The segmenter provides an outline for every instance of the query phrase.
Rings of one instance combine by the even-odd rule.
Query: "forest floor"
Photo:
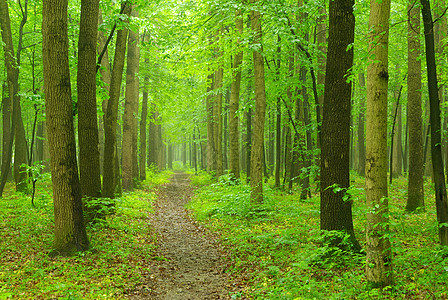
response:
[[[157,237],[156,259],[151,260],[148,267],[150,271],[146,276],[144,284],[140,285],[135,291],[131,299],[168,299],[173,300],[180,299],[185,300],[192,299],[230,299],[230,292],[234,292],[236,284],[231,284],[229,276],[225,271],[229,262],[217,238],[200,226],[190,218],[185,206],[190,200],[194,190],[189,183],[189,174],[176,172],[167,184],[160,186],[157,192],[158,198],[153,205],[154,213],[150,214],[149,221]]]

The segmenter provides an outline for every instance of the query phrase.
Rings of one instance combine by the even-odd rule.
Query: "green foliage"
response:
[[[299,195],[291,195],[266,187],[266,202],[260,207],[250,207],[247,200],[249,188],[246,184],[230,184],[228,180],[223,179],[209,186],[204,186],[198,189],[190,207],[195,212],[195,216],[209,228],[219,233],[225,246],[230,253],[233,265],[230,270],[235,277],[240,276],[245,279],[248,286],[245,292],[233,298],[244,297],[256,299],[422,299],[431,298],[442,299],[447,297],[445,285],[448,278],[448,249],[437,245],[437,223],[434,216],[435,207],[433,201],[427,200],[427,210],[410,214],[405,211],[406,189],[406,180],[400,177],[391,187],[389,195],[390,209],[389,233],[392,237],[393,262],[396,285],[381,292],[377,289],[371,290],[366,287],[364,254],[354,254],[348,250],[350,244],[349,237],[344,233],[334,231],[322,233],[319,229],[319,199],[317,194],[307,201],[298,202]],[[353,186],[349,189],[353,204],[355,233],[363,248],[365,241],[366,212],[365,197],[363,191],[364,179],[353,176]],[[343,242],[348,247],[335,247],[331,242],[332,238]],[[426,181],[427,199],[432,199],[430,181]]]
[[[114,203],[115,214],[106,216],[102,222],[91,223],[87,229],[91,244],[91,250],[72,257],[49,257],[48,254],[52,249],[54,222],[51,192],[51,183],[48,178],[40,180],[37,185],[38,200],[34,210],[24,195],[12,191],[13,185],[8,185],[0,204],[0,285],[0,299],[41,299],[59,298],[64,299],[124,299],[129,291],[142,282],[144,274],[148,272],[147,266],[150,259],[154,256],[155,238],[146,217],[152,210],[151,204],[156,196],[153,191],[154,186],[167,181],[171,174],[164,172],[155,174],[149,171],[147,179],[143,184],[143,190],[137,190],[132,193],[126,193]],[[98,199],[106,206],[105,199]]]

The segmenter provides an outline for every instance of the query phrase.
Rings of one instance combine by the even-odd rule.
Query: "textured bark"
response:
[[[261,15],[259,11],[252,10],[250,14],[251,16],[251,27],[254,33],[254,37],[253,44],[255,48],[253,51],[254,71],[255,107],[253,126],[253,139],[250,164],[250,170],[251,200],[256,203],[260,203],[263,202],[263,155],[264,133],[266,102],[264,64],[264,60],[262,54],[262,46],[261,42],[262,38]],[[251,0],[251,3],[257,4],[259,0]]]
[[[321,131],[321,203],[320,230],[339,230],[350,234],[354,246],[359,247],[354,235],[352,216],[352,199],[345,199],[347,190],[350,186],[349,169],[351,99],[351,83],[347,82],[346,78],[353,64],[353,49],[347,51],[348,46],[354,42],[354,36],[355,20],[353,12],[354,0],[338,0],[330,2],[329,15],[329,30],[324,99],[323,120]],[[331,241],[337,245],[342,241]],[[335,188],[339,188],[341,191],[335,192]]]
[[[420,14],[419,7],[414,5],[414,1],[410,0],[408,6],[410,13],[410,21],[408,24],[408,72],[407,83],[408,87],[407,97],[408,101],[407,108],[407,117],[409,137],[409,161],[408,184],[408,194],[406,210],[413,211],[419,207],[424,207],[424,163],[423,159],[422,112],[422,99],[421,90],[422,86],[421,63],[419,58],[421,51],[419,36],[420,32]]]
[[[367,69],[366,151],[366,195],[369,212],[367,216],[366,245],[366,267],[367,281],[371,286],[382,288],[392,284],[393,279],[391,246],[387,234],[389,230],[388,225],[388,201],[387,172],[387,105],[388,69],[388,42],[390,6],[390,0],[385,0],[381,2],[374,1],[370,2],[369,33],[369,51],[371,55]]]
[[[116,129],[118,113],[118,105],[120,93],[121,82],[124,65],[125,54],[126,50],[126,44],[128,33],[127,28],[123,28],[117,32],[116,46],[112,73],[111,76],[110,92],[105,117],[105,147],[103,169],[103,197],[114,198],[116,185],[115,178],[117,174],[114,167],[116,152]],[[130,8],[127,4],[123,14],[130,15]]]
[[[101,197],[101,191],[100,165],[99,148],[99,144],[96,97],[96,51],[98,28],[99,0],[82,0],[81,5],[81,13],[80,30],[78,44],[78,65],[77,80],[78,102],[78,129],[79,151],[79,166],[81,190],[83,195],[90,197]]]
[[[125,106],[124,110],[123,121],[122,168],[122,183],[123,189],[128,191],[134,188],[135,171],[139,172],[135,165],[135,161],[137,158],[137,141],[135,137],[137,133],[138,99],[139,101],[139,81],[137,76],[139,69],[139,54],[138,41],[139,31],[129,31],[127,58],[126,81]],[[138,12],[135,11],[135,4],[132,7],[132,17],[138,17]]]
[[[441,137],[440,103],[438,96],[437,74],[436,67],[434,43],[434,35],[430,4],[428,0],[421,0],[422,10],[422,17],[424,25],[426,58],[430,107],[431,141],[431,147],[432,165],[435,194],[437,217],[439,224],[439,241],[441,245],[448,245],[448,226],[444,225],[448,222],[448,203],[442,154]]]
[[[327,15],[326,9],[324,4],[323,6],[319,8],[319,13],[320,15],[317,21],[318,22],[317,27],[317,38],[318,48],[321,53],[318,58],[318,63],[319,69],[317,80],[318,85],[323,86],[325,83],[325,75],[327,55],[327,30],[326,26],[327,22],[326,21]],[[319,98],[319,103],[323,108],[324,101],[324,95],[322,92]],[[323,115],[323,109],[319,110]],[[321,119],[324,118],[322,114]]]
[[[241,66],[243,58],[243,51],[238,51],[234,57],[233,66],[233,80],[231,85],[231,89],[229,109],[229,160],[230,174],[235,178],[239,178],[240,174],[239,143],[239,119],[237,115],[237,112],[239,108],[239,102],[241,79]],[[235,13],[235,25],[240,35],[243,33],[243,19],[241,10],[237,10]]]
[[[43,64],[48,137],[50,152],[54,207],[55,229],[54,254],[70,254],[76,251],[82,251],[89,248],[89,243],[86,232],[83,217],[81,194],[76,157],[76,146],[73,120],[68,51],[67,11],[68,1],[43,0],[43,21],[42,25],[43,41]]]

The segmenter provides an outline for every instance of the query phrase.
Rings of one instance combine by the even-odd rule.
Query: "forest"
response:
[[[0,299],[448,299],[448,204],[446,183],[448,170],[448,29],[447,18],[448,4],[443,0],[398,1],[310,0],[150,0],[0,0],[1,167],[0,172]]]

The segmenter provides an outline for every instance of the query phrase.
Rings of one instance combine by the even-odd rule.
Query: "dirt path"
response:
[[[145,286],[135,292],[133,299],[158,299],[181,300],[230,299],[228,291],[228,277],[224,272],[225,266],[222,253],[218,243],[208,236],[190,220],[184,206],[189,201],[192,194],[192,189],[189,185],[189,175],[184,173],[174,173],[170,183],[160,187],[158,200],[155,205],[155,213],[149,218],[158,237],[158,255],[161,260],[154,260],[150,267],[150,272],[146,278],[147,282]]]

